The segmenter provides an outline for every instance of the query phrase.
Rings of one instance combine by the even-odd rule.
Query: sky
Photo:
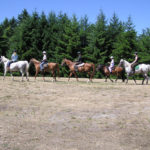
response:
[[[129,15],[132,19],[132,21],[138,34],[142,33],[142,29],[150,28],[150,0],[1,0],[0,5],[0,23],[2,23],[3,22],[5,18],[11,19],[13,17],[17,18],[18,14],[21,14],[22,10],[25,9],[31,14],[35,11],[36,11],[40,14],[42,11],[47,15],[52,11],[59,15],[59,12],[66,13],[70,18],[74,14],[76,15],[78,19],[87,15],[88,18],[90,23],[95,23],[97,19],[97,17],[100,12],[101,9],[105,15],[107,20],[108,20],[108,23],[115,12],[121,21],[127,21]]]

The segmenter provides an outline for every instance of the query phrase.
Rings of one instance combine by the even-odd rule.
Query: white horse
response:
[[[28,61],[21,61],[15,62],[10,65],[10,69],[7,68],[7,65],[10,60],[5,57],[6,56],[1,56],[0,59],[0,63],[3,63],[4,65],[4,75],[3,79],[4,81],[7,71],[10,71],[11,77],[12,75],[12,80],[14,80],[14,76],[13,78],[12,72],[15,72],[20,71],[22,75],[22,82],[23,80],[24,74],[26,74],[26,78],[28,82],[29,81],[28,77],[29,75],[28,68],[29,70],[29,65]]]
[[[131,76],[133,77],[135,84],[136,82],[136,81],[134,77],[134,74],[142,74],[144,78],[142,82],[143,85],[146,78],[147,80],[146,84],[148,84],[148,78],[149,80],[148,73],[150,70],[150,65],[148,64],[140,64],[136,66],[135,70],[134,72],[131,66],[132,64],[123,59],[121,59],[119,65],[123,65],[125,69],[125,71],[127,75],[127,79],[126,83],[128,83],[128,77]]]

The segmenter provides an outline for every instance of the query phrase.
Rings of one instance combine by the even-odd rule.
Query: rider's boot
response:
[[[78,72],[78,67],[76,66],[74,67],[76,72]]]

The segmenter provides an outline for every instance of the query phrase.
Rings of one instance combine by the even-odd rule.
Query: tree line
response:
[[[110,60],[110,55],[114,56],[116,65],[118,64],[121,58],[123,58],[130,62],[133,61],[134,57],[133,55],[136,50],[139,54],[141,64],[142,63],[150,63],[150,28],[144,29],[140,35],[136,32],[135,27],[130,16],[128,17],[126,22],[121,21],[115,13],[112,16],[108,22],[108,20],[102,10],[100,10],[95,23],[90,23],[86,15],[79,19],[73,14],[71,18],[65,13],[61,12],[58,14],[51,12],[46,16],[44,12],[40,14],[35,11],[30,15],[25,8],[17,18],[5,19],[0,25],[0,54],[10,58],[11,55],[14,49],[16,49],[19,56],[19,60],[26,60],[30,61],[31,58],[34,58],[38,60],[42,60],[42,50],[47,52],[48,61],[52,62],[56,62],[60,64],[65,57],[73,61],[77,58],[77,52],[80,51],[85,62],[91,62],[95,64],[107,64]],[[65,67],[61,67],[61,76],[67,76],[69,70]],[[35,73],[34,72],[33,65],[30,70],[31,74]],[[96,77],[102,76],[100,73],[96,73]]]

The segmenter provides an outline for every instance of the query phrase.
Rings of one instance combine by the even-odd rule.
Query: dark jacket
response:
[[[78,58],[77,63],[83,63],[83,58],[82,60],[81,54]]]

